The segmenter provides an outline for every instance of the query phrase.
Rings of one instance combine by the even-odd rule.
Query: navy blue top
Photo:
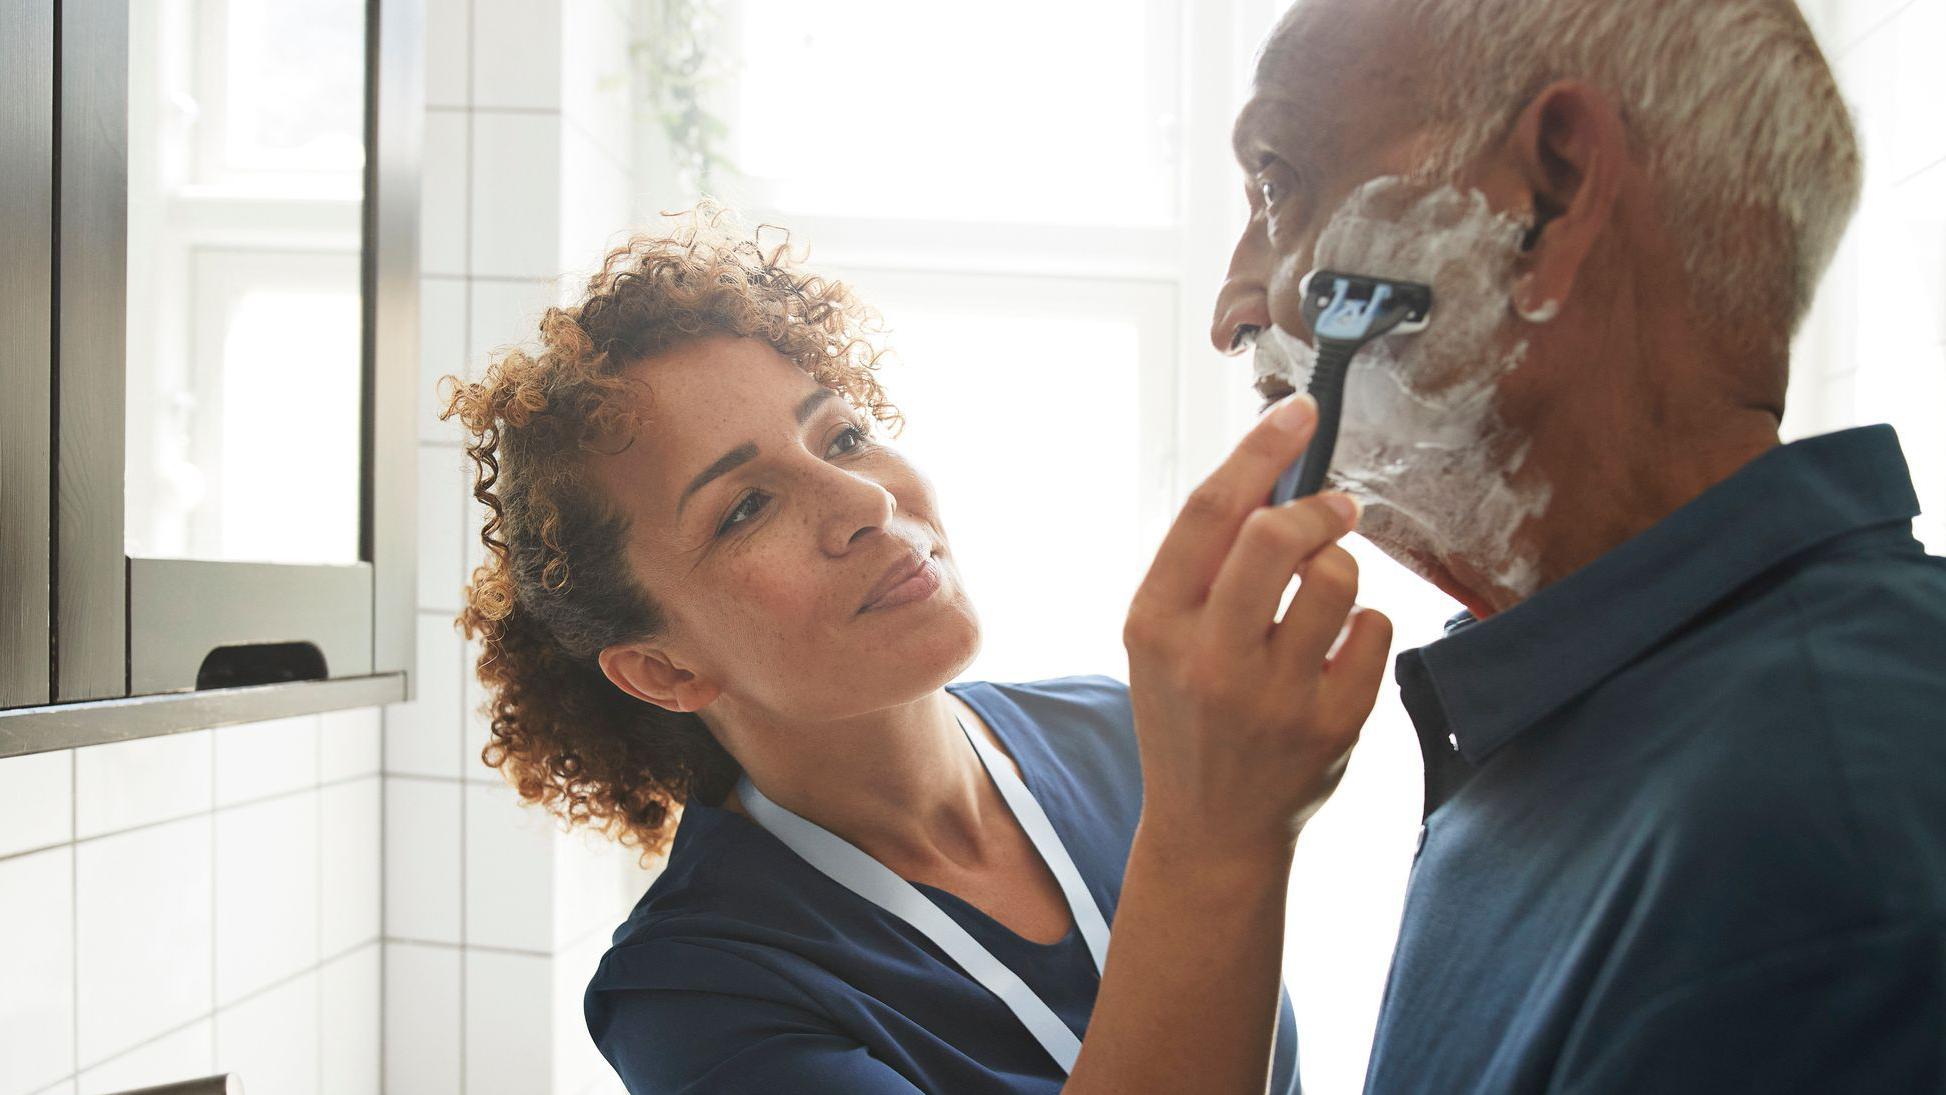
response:
[[[592,1038],[633,1095],[772,1093],[880,1095],[1058,1092],[1066,1077],[1010,1010],[920,933],[812,867],[769,832],[740,815],[693,801],[683,811],[665,868],[617,931],[584,996],[584,1013]],[[963,682],[946,686],[993,729],[1069,853],[1111,928],[1143,795],[1127,686],[1103,675],[1014,684]],[[1028,984],[1079,1037],[1085,1034],[1099,982],[1087,945],[1076,928],[1054,945],[1026,940],[951,892],[917,883],[922,892]],[[1298,1091],[1294,1017],[1287,991],[1281,997],[1271,1093]]]
[[[1442,640],[1398,657],[1398,677],[1427,760],[1427,816],[1367,1077],[1370,1092],[1941,1092],[1946,1078],[1946,561],[1927,556],[1909,532],[1918,504],[1893,430],[1882,425],[1824,436],[1771,450],[1656,525],[1516,607],[1478,623],[1462,615]]]

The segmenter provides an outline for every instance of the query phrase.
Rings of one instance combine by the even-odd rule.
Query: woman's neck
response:
[[[1008,810],[955,718],[958,714],[976,734],[986,729],[969,706],[942,689],[909,704],[856,719],[812,725],[768,725],[756,733],[743,721],[724,743],[754,784],[772,802],[840,836],[905,877],[932,872],[978,870],[989,863]],[[748,816],[733,792],[723,807]]]

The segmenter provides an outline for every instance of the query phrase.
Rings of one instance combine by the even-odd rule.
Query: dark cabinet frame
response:
[[[362,418],[359,562],[332,566],[131,558],[124,551],[124,505],[129,18],[127,0],[11,0],[0,11],[0,381],[0,757],[411,698],[415,648],[415,548],[420,158],[422,154],[424,0],[368,0],[366,34],[366,157],[362,236]],[[305,651],[316,670],[294,680],[290,662],[247,655],[273,649]],[[204,659],[221,647],[243,669],[215,679]]]

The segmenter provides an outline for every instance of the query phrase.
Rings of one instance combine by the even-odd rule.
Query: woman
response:
[[[463,626],[483,643],[477,670],[492,695],[492,741],[483,754],[530,800],[669,861],[615,937],[585,995],[588,1029],[632,1092],[832,1092],[1295,1091],[1292,1010],[1277,975],[1290,855],[1300,821],[1328,793],[1372,700],[1388,637],[1382,617],[1357,613],[1335,659],[1325,658],[1351,612],[1355,573],[1335,541],[1356,515],[1329,499],[1248,515],[1279,469],[1304,447],[1312,411],[1302,400],[1267,418],[1173,528],[1126,626],[1136,693],[1107,677],[951,683],[976,656],[981,635],[928,480],[872,431],[896,416],[876,381],[868,314],[845,290],[724,229],[705,211],[668,238],[640,238],[610,255],[579,305],[546,314],[539,353],[512,352],[449,401],[470,432],[491,558],[473,577]],[[1263,694],[1221,695],[1194,667],[1215,658],[1260,660]],[[1280,593],[1298,568],[1307,576],[1282,625],[1271,626]],[[1032,443],[1006,423],[995,424],[996,443]],[[1050,543],[1050,559],[1073,566],[1072,546]]]

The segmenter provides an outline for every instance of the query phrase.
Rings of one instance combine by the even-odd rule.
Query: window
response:
[[[816,5],[740,0],[726,20],[734,77],[719,106],[732,166],[714,188],[749,219],[788,227],[817,269],[844,277],[885,316],[895,359],[881,373],[889,396],[909,419],[897,444],[936,484],[945,529],[982,622],[985,643],[967,678],[1009,681],[1100,671],[1127,680],[1120,633],[1130,597],[1181,502],[1257,416],[1248,363],[1218,356],[1206,343],[1211,307],[1245,208],[1228,137],[1259,43],[1285,5],[1275,0],[1012,0],[975,9],[881,2]],[[1303,1039],[1301,1062],[1307,1090],[1358,1089],[1391,953],[1420,811],[1417,741],[1393,690],[1386,688],[1341,790],[1307,828],[1294,877],[1284,964]],[[1457,605],[1356,539],[1365,601],[1393,616],[1401,646],[1431,641]]]

